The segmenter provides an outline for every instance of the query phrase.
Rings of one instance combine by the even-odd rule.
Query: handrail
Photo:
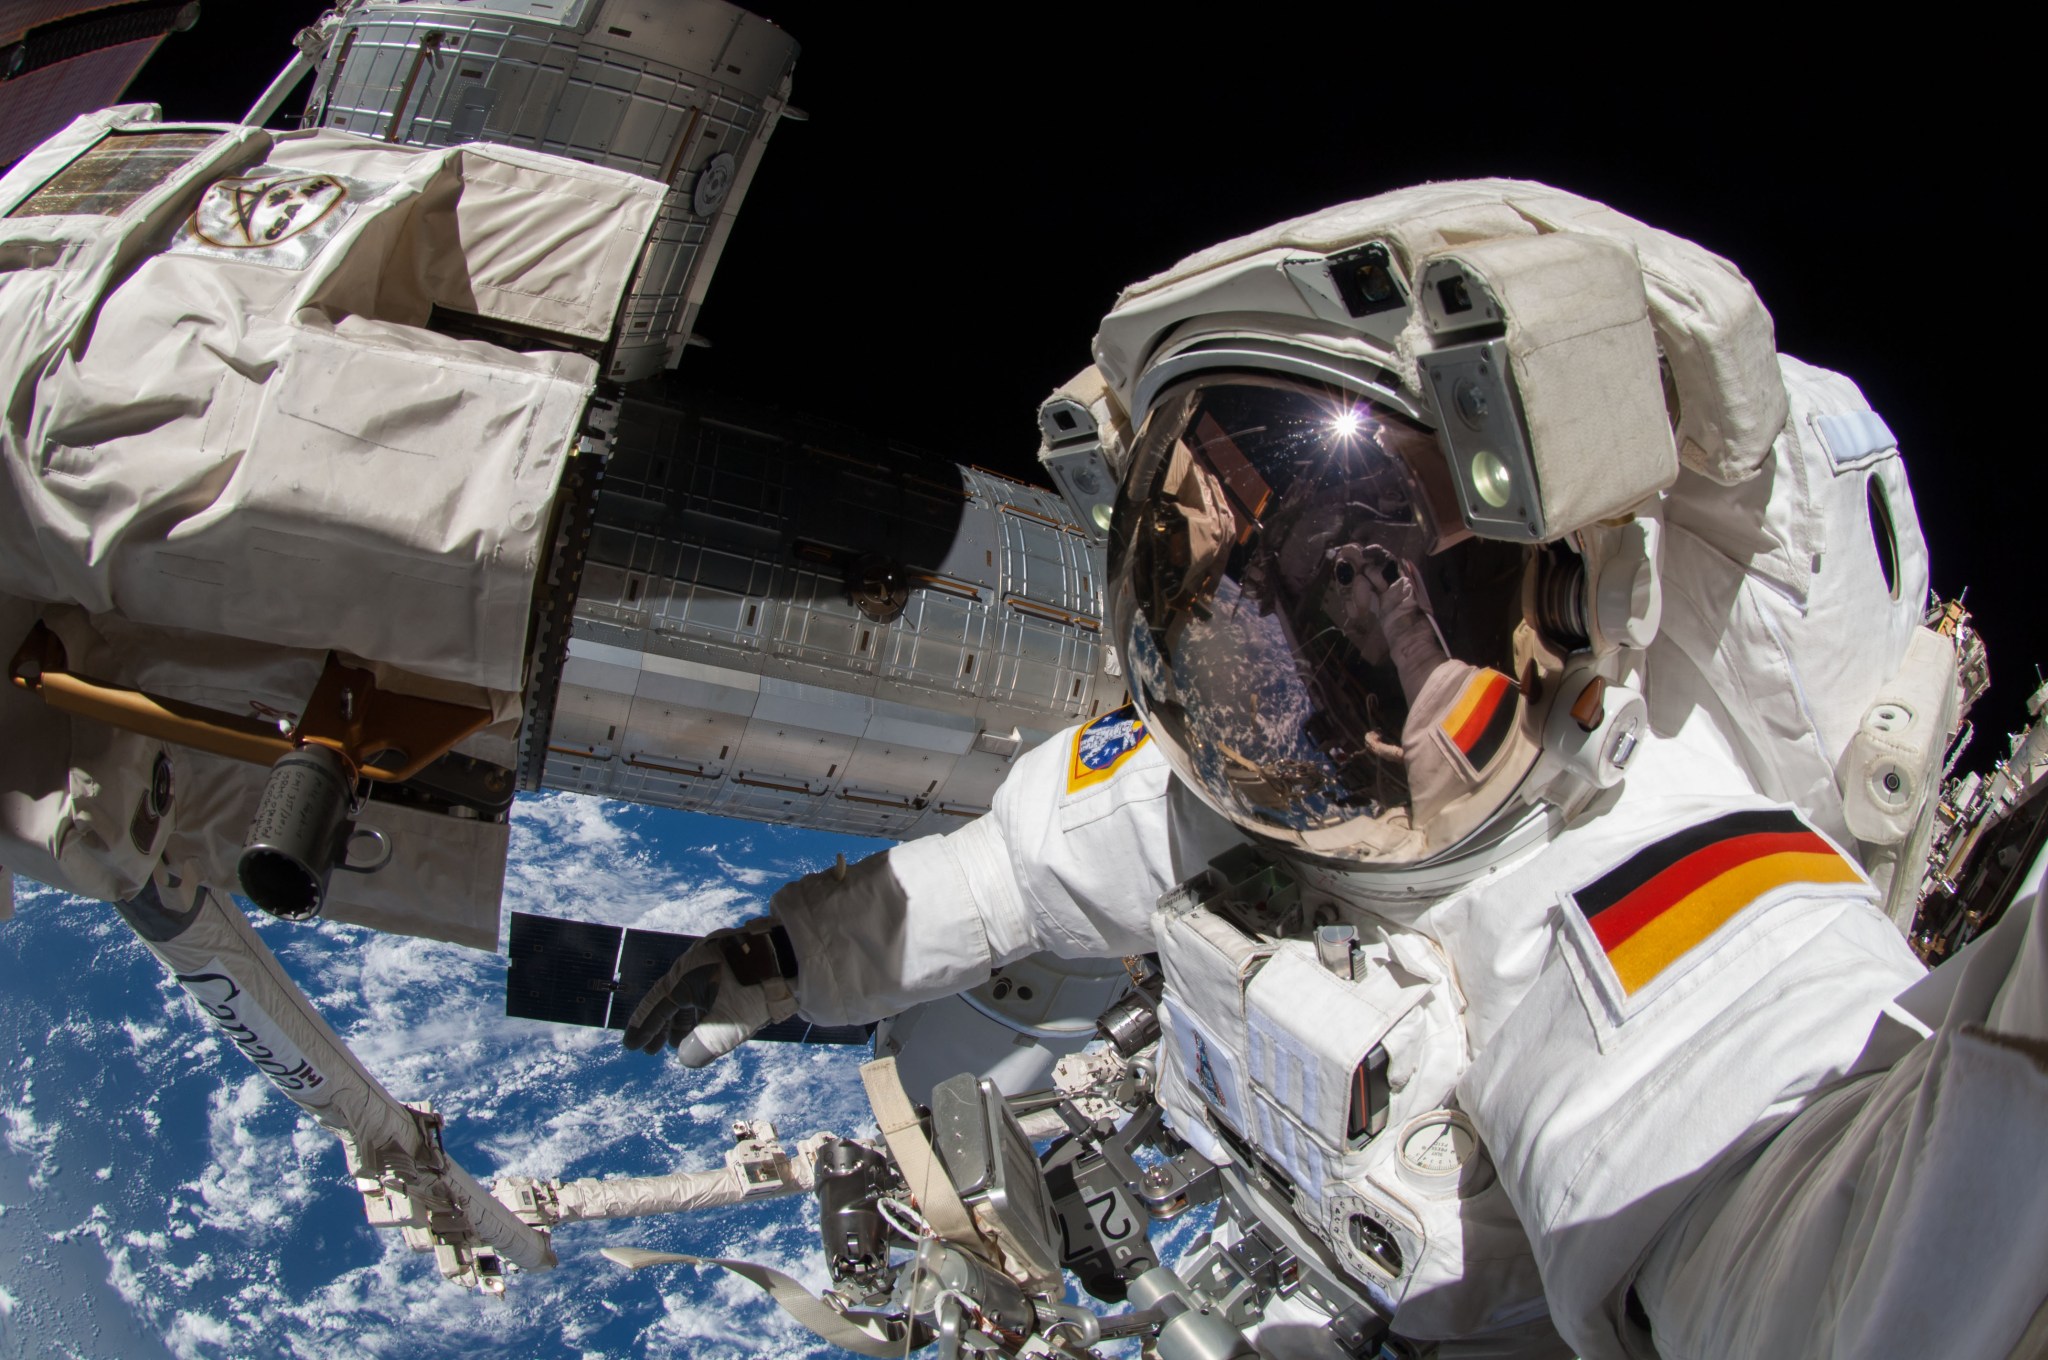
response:
[[[15,686],[39,694],[50,707],[169,743],[266,767],[297,748],[314,743],[336,751],[358,776],[389,783],[409,780],[493,719],[491,710],[381,690],[370,670],[343,665],[332,653],[296,725],[242,717],[72,672],[61,638],[38,620],[10,661],[9,674]],[[395,754],[396,760],[380,766],[372,761]]]

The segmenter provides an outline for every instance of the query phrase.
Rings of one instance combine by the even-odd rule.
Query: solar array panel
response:
[[[623,1030],[633,1008],[674,961],[701,937],[513,912],[510,920],[505,1014],[511,1017]],[[754,1036],[758,1040],[843,1045],[867,1044],[873,1026],[817,1026],[799,1017],[770,1025]]]

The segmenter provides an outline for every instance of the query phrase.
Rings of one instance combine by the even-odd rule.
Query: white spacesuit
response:
[[[1956,712],[1954,649],[1922,627],[1926,562],[1894,441],[1850,383],[1775,354],[1768,315],[1728,263],[1586,200],[1525,183],[1433,185],[1351,204],[1214,248],[1125,293],[1097,336],[1096,367],[1068,390],[1094,406],[1124,480],[1113,533],[1110,618],[1135,703],[1020,756],[987,818],[783,888],[740,948],[713,939],[685,958],[635,1015],[627,1042],[707,1061],[792,1004],[817,1023],[866,1021],[973,984],[1022,955],[1158,955],[1165,977],[1158,1096],[1176,1133],[1232,1173],[1277,1233],[1325,1257],[1408,1338],[1444,1340],[1447,1352],[1669,1357],[2048,1354],[2048,928],[2030,899],[1954,965],[1926,978],[1872,884],[1914,837]],[[1335,1345],[1276,1308],[1260,1346]]]

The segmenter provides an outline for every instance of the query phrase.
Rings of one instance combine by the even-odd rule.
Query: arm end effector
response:
[[[796,958],[787,933],[772,917],[762,917],[736,928],[717,931],[700,940],[683,953],[633,1010],[623,1035],[625,1046],[653,1054],[669,1046],[686,1067],[701,1068],[734,1049],[764,1026],[793,1016],[798,1008],[791,985],[797,974]]]

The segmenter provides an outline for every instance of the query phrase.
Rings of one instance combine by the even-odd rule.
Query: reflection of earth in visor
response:
[[[1368,399],[1281,379],[1217,374],[1170,389],[1155,406],[1135,448],[1113,543],[1114,623],[1125,647],[1133,692],[1153,732],[1179,751],[1214,801],[1249,822],[1303,832],[1408,810],[1409,784],[1402,748],[1412,698],[1396,660],[1403,629],[1428,628],[1430,653],[1513,674],[1512,635],[1520,617],[1526,548],[1471,537],[1462,524],[1434,436]]]

